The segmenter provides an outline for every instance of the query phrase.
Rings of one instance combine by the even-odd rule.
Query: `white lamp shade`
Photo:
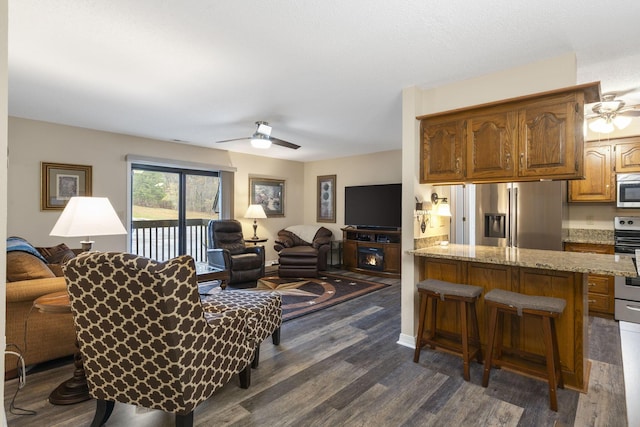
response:
[[[258,204],[253,204],[248,207],[244,217],[246,218],[255,219],[267,218],[267,217],[263,208],[262,205]]]
[[[437,204],[435,214],[439,216],[445,216],[450,217],[452,216],[448,202],[445,200],[443,201],[442,201]]]
[[[631,117],[627,116],[616,115],[616,117],[614,117],[613,122],[618,129],[623,129],[625,128],[631,123],[632,119]]]
[[[111,235],[128,234],[107,197],[72,197],[69,201],[50,233],[51,236],[70,237],[77,237]]]

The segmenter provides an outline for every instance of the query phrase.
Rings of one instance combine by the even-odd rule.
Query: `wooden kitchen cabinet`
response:
[[[630,138],[621,138],[615,141],[615,169],[616,173],[640,172],[640,137],[632,137]]]
[[[583,178],[583,150],[584,142],[583,129],[584,94],[575,92],[530,103],[519,112],[519,123],[520,127],[518,137],[519,156],[518,165],[518,176],[532,178],[563,177]]]
[[[450,120],[446,118],[443,120],[435,120],[428,122],[423,122],[421,128],[422,141],[421,148],[421,179],[426,182],[449,181],[459,181],[464,179],[464,160],[462,148],[463,146],[463,128],[462,123],[457,120]]]
[[[513,178],[517,175],[513,160],[517,157],[516,150],[517,120],[518,116],[517,112],[509,111],[489,111],[485,114],[475,115],[466,120],[466,149],[467,157],[466,178],[475,180]]]
[[[599,82],[575,87],[447,112],[417,117],[421,124],[421,183],[450,184],[464,182],[500,182],[527,181],[543,179],[578,179],[583,177],[583,115],[584,103],[599,100]]]
[[[568,183],[569,187],[568,196],[570,202],[615,202],[616,198],[615,187],[615,175],[613,171],[614,163],[613,154],[613,146],[609,143],[585,143],[584,166],[585,180],[573,180]]]
[[[594,274],[588,274],[588,296],[589,314],[602,317],[613,318],[614,312],[614,277]],[[577,243],[567,242],[564,245],[564,251],[606,254],[614,254],[614,246],[603,244]]]

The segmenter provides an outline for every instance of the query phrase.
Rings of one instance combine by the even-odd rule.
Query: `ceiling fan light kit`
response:
[[[270,136],[272,128],[266,121],[256,121],[256,130],[251,137],[229,139],[215,142],[219,143],[230,142],[234,141],[249,140],[253,148],[267,149],[271,147],[272,144],[292,149],[298,149],[300,146],[281,139]]]
[[[272,143],[268,136],[255,132],[252,137],[250,141],[251,145],[255,148],[265,149],[269,148],[273,144]]]
[[[636,106],[626,106],[624,101],[615,99],[616,93],[609,93],[602,96],[603,101],[593,105],[592,109],[593,115],[587,118],[596,119],[591,121],[588,126],[591,131],[599,133],[610,133],[617,129],[624,129],[631,123],[632,117],[640,115],[640,111],[636,110]]]

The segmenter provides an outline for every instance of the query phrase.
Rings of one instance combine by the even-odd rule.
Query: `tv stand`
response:
[[[343,261],[345,269],[355,272],[385,277],[400,278],[401,256],[401,230],[397,228],[390,230],[369,227],[365,228],[346,227],[341,229],[343,233]]]

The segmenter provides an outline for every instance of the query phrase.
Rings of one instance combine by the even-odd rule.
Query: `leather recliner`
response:
[[[214,267],[229,270],[230,276],[228,283],[230,285],[244,284],[248,286],[255,286],[257,280],[265,276],[265,252],[263,246],[246,246],[243,236],[241,223],[236,220],[211,220],[208,225],[208,263]]]
[[[317,277],[319,271],[324,271],[327,267],[327,254],[331,248],[332,231],[324,227],[319,227],[312,237],[308,237],[312,242],[308,242],[292,231],[297,227],[291,227],[291,229],[284,229],[279,231],[274,248],[279,254],[279,264],[278,273],[279,277]],[[298,226],[301,230],[307,226]]]

